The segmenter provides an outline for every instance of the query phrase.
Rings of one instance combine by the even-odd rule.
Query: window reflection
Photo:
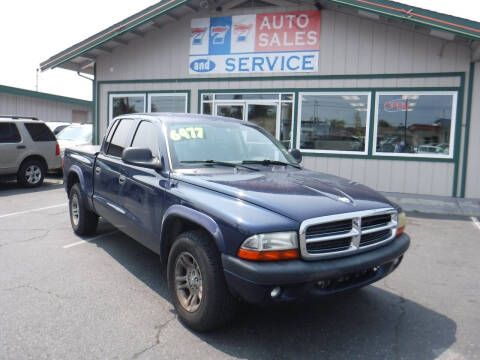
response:
[[[454,94],[413,94],[409,93],[403,94],[394,93],[384,94],[377,95],[377,126],[376,151],[380,153],[398,153],[445,156],[451,155],[450,142],[452,135],[452,118]]]
[[[112,96],[112,118],[114,118],[121,115],[135,113],[140,113],[145,111],[145,99],[143,95],[137,96],[124,96],[118,95],[120,96]]]
[[[151,95],[150,100],[150,112],[163,112],[182,113],[186,113],[187,95]]]
[[[345,151],[366,152],[366,147],[365,143],[366,135],[367,119],[369,112],[370,105],[369,96],[366,94],[310,94],[301,96],[301,124],[300,145],[301,149],[305,149],[333,151]]]

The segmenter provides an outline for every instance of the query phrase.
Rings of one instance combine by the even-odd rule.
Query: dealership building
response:
[[[289,148],[299,148],[303,154],[303,165],[307,168],[334,174],[360,182],[381,191],[416,194],[480,198],[480,79],[480,23],[387,0],[164,0],[53,56],[41,64],[42,71],[58,67],[93,75],[94,122],[97,142],[102,138],[111,120],[118,115],[135,112],[186,112],[228,116],[253,122],[262,126]]]

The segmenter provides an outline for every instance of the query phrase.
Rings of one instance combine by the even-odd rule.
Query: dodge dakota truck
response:
[[[228,118],[188,114],[149,114],[122,115],[112,121],[100,146],[86,146],[66,150],[64,160],[64,181],[69,200],[70,219],[74,232],[79,235],[94,234],[100,217],[157,254],[165,272],[172,301],[180,319],[193,330],[204,331],[221,326],[233,317],[238,301],[256,304],[266,304],[313,300],[321,296],[363,287],[388,275],[399,265],[411,241],[405,230],[405,214],[399,207],[380,194],[357,182],[302,168],[300,150],[289,151],[265,130],[251,123]]]

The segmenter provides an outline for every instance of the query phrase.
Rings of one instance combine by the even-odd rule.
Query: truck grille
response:
[[[302,223],[300,229],[300,248],[303,258],[308,259],[330,258],[344,256],[359,252],[368,250],[382,245],[391,240],[395,237],[397,225],[397,212],[391,208],[356,212],[322,217],[307,220]]]

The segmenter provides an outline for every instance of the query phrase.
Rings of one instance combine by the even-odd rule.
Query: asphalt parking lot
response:
[[[384,280],[374,285],[351,293],[324,298],[316,303],[268,308],[243,306],[239,315],[227,328],[200,335],[187,330],[176,318],[156,255],[102,222],[95,237],[82,239],[73,234],[68,217],[66,195],[59,180],[48,180],[44,186],[35,190],[22,189],[15,184],[0,184],[0,359],[7,359],[221,359],[226,358],[265,359],[480,359],[480,229],[468,218],[456,218],[417,216],[409,217],[407,231],[412,237],[412,245],[399,269]]]

